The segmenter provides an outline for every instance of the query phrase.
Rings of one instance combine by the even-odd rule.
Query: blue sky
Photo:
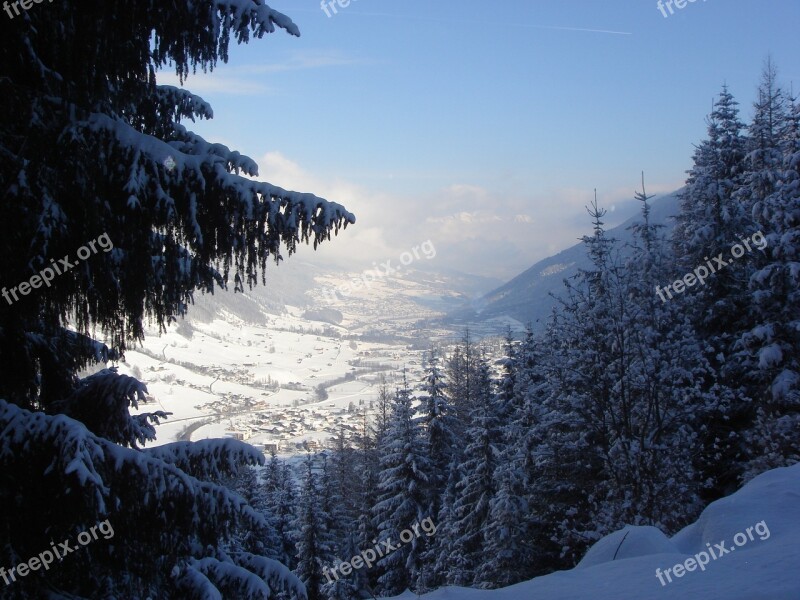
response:
[[[652,0],[497,0],[493,3],[474,0],[355,0],[328,18],[317,0],[274,0],[268,5],[289,15],[302,30],[300,39],[279,32],[231,50],[229,64],[189,78],[185,86],[212,103],[216,119],[193,127],[198,133],[246,153],[260,164],[260,178],[282,187],[312,192],[342,203],[356,214],[359,222],[316,255],[300,254],[318,262],[350,260],[355,268],[392,258],[429,238],[436,246],[438,266],[507,279],[556,251],[568,247],[591,228],[584,209],[597,187],[600,203],[610,209],[610,224],[623,216],[644,170],[649,192],[665,193],[680,187],[691,164],[692,147],[706,135],[704,119],[723,82],[728,84],[748,119],[765,57],[772,55],[784,85],[800,91],[800,3],[795,0],[696,0],[665,18]],[[161,83],[176,83],[167,72],[160,77]]]

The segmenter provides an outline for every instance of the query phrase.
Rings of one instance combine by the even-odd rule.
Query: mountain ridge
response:
[[[509,317],[518,322],[521,328],[530,323],[534,330],[542,331],[557,301],[553,296],[559,294],[564,288],[563,281],[575,275],[582,268],[588,268],[590,264],[582,242],[578,243],[538,262],[498,288],[474,300],[468,305],[451,312],[443,320],[450,325],[483,325],[492,320],[505,323]],[[664,235],[669,236],[674,226],[674,216],[678,214],[681,189],[660,197],[655,197],[651,203],[651,220],[665,226]],[[641,220],[641,214],[637,214],[617,226],[607,230],[608,236],[619,240],[621,249],[632,240],[631,226]]]

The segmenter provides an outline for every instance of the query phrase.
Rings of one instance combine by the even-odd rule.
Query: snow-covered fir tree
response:
[[[483,531],[489,517],[490,504],[496,492],[494,474],[498,464],[502,436],[489,368],[485,358],[481,357],[477,360],[478,370],[474,385],[475,403],[470,416],[470,422],[465,434],[466,446],[458,470],[458,478],[455,488],[452,510],[453,525],[450,532],[452,545],[447,560],[449,567],[449,583],[462,586],[470,586],[478,583],[478,572],[485,557]]]
[[[341,427],[334,442],[334,452],[327,459],[327,454],[323,452],[323,467],[321,479],[322,509],[327,518],[325,530],[330,542],[333,555],[346,560],[359,553],[359,547],[357,501],[361,492],[354,450],[350,447]],[[323,587],[324,594],[330,600],[347,600],[357,597],[358,590],[362,588],[365,580],[365,573],[361,570],[356,570],[348,575],[341,575],[330,582],[326,581]]]
[[[502,370],[497,399],[500,406],[501,428],[503,440],[497,467],[494,474],[496,493],[491,500],[488,520],[483,530],[484,542],[484,559],[478,571],[477,580],[482,587],[503,587],[529,578],[544,569],[545,550],[541,546],[547,542],[536,534],[542,529],[535,505],[536,453],[543,433],[539,427],[538,407],[543,397],[544,374],[537,342],[530,327],[521,345],[513,339],[510,331],[506,334],[505,355],[501,361]]]
[[[325,511],[322,491],[313,455],[308,452],[303,464],[303,473],[297,509],[297,519],[295,527],[297,534],[296,552],[297,564],[295,572],[305,586],[308,600],[323,600],[327,597],[323,592],[323,587],[327,582],[326,568],[330,569],[336,559],[328,531],[329,516]]]
[[[261,496],[260,502],[265,506],[265,511],[271,518],[279,545],[275,559],[292,569],[296,566],[296,532],[295,528],[297,499],[293,474],[289,465],[278,458],[276,453],[272,452],[266,467],[263,479],[259,492]]]
[[[263,492],[263,484],[259,484],[257,470],[249,465],[239,466],[238,472],[234,476],[223,479],[222,483],[243,497],[248,503],[263,519],[263,525],[256,527],[250,526],[238,532],[232,541],[229,547],[239,550],[244,550],[276,560],[288,567],[290,563],[281,561],[282,542],[278,529],[279,522],[276,514],[272,512],[268,498]],[[199,443],[207,444],[207,440]]]
[[[396,545],[401,532],[429,516],[429,508],[426,504],[426,493],[431,471],[422,430],[414,406],[414,400],[404,372],[401,387],[396,391],[387,434],[378,449],[380,456],[380,468],[378,484],[378,501],[373,510],[374,523],[379,532],[379,540],[393,539]],[[377,591],[386,596],[397,595],[416,586],[426,548],[426,537],[416,537],[379,559],[378,565],[380,573]]]
[[[601,536],[605,526],[594,524],[593,515],[597,503],[603,501],[597,495],[604,476],[604,449],[610,446],[604,425],[606,414],[611,408],[614,378],[609,366],[618,352],[614,345],[616,336],[614,317],[614,302],[619,291],[619,271],[614,247],[615,241],[606,235],[603,219],[605,212],[599,208],[596,199],[588,210],[593,222],[593,235],[583,237],[592,264],[591,268],[580,271],[574,282],[565,282],[567,288],[548,330],[548,351],[553,353],[551,394],[543,400],[541,425],[548,433],[538,451],[540,472],[537,490],[547,510],[542,516],[548,527],[548,535],[558,547],[562,566],[574,564],[588,544]]]
[[[767,469],[788,465],[800,460],[800,332],[800,106],[796,99],[789,99],[784,106],[784,95],[778,86],[774,68],[769,61],[763,75],[751,133],[751,151],[748,157],[748,182],[743,192],[752,199],[752,215],[764,236],[758,268],[749,279],[751,327],[742,333],[737,349],[737,366],[747,373],[754,403],[754,421],[746,435],[748,460],[742,477],[747,480]]]
[[[393,395],[384,375],[381,376],[378,394],[376,401],[376,412],[372,427],[372,435],[377,445],[382,444],[388,432],[392,409]]]
[[[458,436],[462,435],[469,423],[472,410],[476,402],[477,392],[478,361],[479,356],[470,331],[466,329],[460,342],[452,352],[446,364],[446,372],[448,385],[447,394],[454,409],[456,432]]]
[[[704,483],[704,497],[710,501],[734,490],[738,485],[743,449],[742,431],[747,425],[750,399],[741,374],[731,360],[734,344],[747,325],[747,281],[752,270],[749,255],[742,260],[730,261],[730,249],[742,236],[753,234],[757,230],[750,216],[749,201],[741,192],[746,176],[746,160],[749,141],[743,132],[744,126],[739,117],[738,104],[724,85],[708,120],[708,137],[698,146],[681,200],[681,208],[673,235],[676,264],[672,274],[676,280],[702,266],[710,273],[704,283],[696,286],[681,298],[705,349],[704,356],[713,369],[713,376],[706,380],[705,391],[718,395],[717,411],[709,417],[709,425],[701,437],[701,455],[697,462]],[[727,266],[720,267],[718,255]]]
[[[706,389],[714,374],[706,361],[688,317],[678,302],[666,303],[656,294],[656,286],[669,279],[674,265],[657,225],[650,221],[648,198],[643,191],[636,195],[642,203],[642,219],[634,228],[634,246],[628,260],[623,263],[603,230],[603,212],[594,204],[589,211],[594,221],[595,235],[584,239],[594,269],[581,272],[569,292],[548,336],[555,351],[551,367],[555,380],[541,410],[543,431],[536,493],[546,502],[539,505],[561,548],[566,565],[578,558],[585,544],[626,524],[650,524],[674,532],[700,510],[699,477],[692,472],[698,437],[718,399]]]
[[[449,470],[454,461],[458,444],[455,410],[446,392],[447,386],[440,362],[440,351],[434,347],[425,355],[423,363],[423,379],[420,386],[420,414],[418,418],[421,424],[425,443],[425,451],[430,464],[430,474],[425,493],[425,504],[430,515],[437,519],[442,508],[442,502],[447,484]],[[435,588],[444,583],[437,575],[435,566],[438,552],[435,540],[428,545],[422,561],[422,569],[418,577],[417,590],[422,591]]]
[[[447,387],[440,363],[440,355],[438,349],[432,349],[426,356],[422,383],[420,387],[420,421],[425,439],[427,456],[430,463],[431,473],[427,488],[427,504],[432,514],[437,515],[441,507],[440,500],[446,486],[448,469],[452,462],[458,442],[456,435],[456,427],[454,409],[446,393]]]
[[[373,519],[373,510],[378,501],[379,493],[378,489],[380,466],[380,459],[375,439],[372,435],[367,413],[363,417],[357,457],[357,477],[361,491],[358,500],[357,548],[365,549],[374,545],[373,540],[378,539],[379,531]],[[373,590],[377,584],[377,568],[363,570],[354,574],[359,584],[360,589]]]
[[[681,196],[681,209],[673,236],[674,247],[676,252],[676,274],[681,276],[701,265],[705,265],[720,252],[726,253],[739,236],[752,231],[752,225],[746,204],[737,193],[743,182],[747,141],[743,133],[744,124],[739,119],[738,104],[724,85],[708,121],[708,137],[696,149],[694,163]],[[695,322],[705,335],[722,336],[735,312],[733,292],[739,284],[740,267],[736,264],[731,268],[721,269],[694,293],[696,299],[690,304]],[[719,344],[725,344],[727,340],[720,340]]]
[[[664,226],[651,220],[649,198],[642,180],[642,191],[636,193],[636,199],[641,202],[641,218],[633,227],[633,248],[625,265],[624,302],[617,313],[622,315],[622,330],[627,339],[618,342],[629,346],[627,356],[621,355],[619,365],[611,365],[617,372],[618,380],[614,391],[615,401],[610,421],[614,430],[608,455],[609,485],[606,498],[614,508],[612,519],[617,522],[655,525],[668,532],[675,532],[696,516],[700,509],[701,476],[695,471],[696,448],[711,416],[719,414],[719,406],[729,392],[722,386],[707,387],[715,378],[687,311],[680,302],[664,302],[655,289],[671,278],[674,258],[662,233]]]
[[[24,282],[41,273],[53,278],[51,286],[13,302],[0,301],[0,430],[0,470],[18,484],[2,487],[0,564],[12,564],[107,518],[116,529],[113,543],[90,545],[68,567],[32,574],[7,591],[24,598],[52,595],[136,598],[184,598],[200,596],[270,597],[286,586],[302,598],[302,585],[286,569],[266,557],[227,550],[237,531],[260,526],[263,519],[238,495],[218,484],[222,475],[233,476],[242,464],[262,462],[264,457],[248,446],[225,441],[141,451],[135,448],[154,438],[153,424],[165,414],[131,416],[128,409],[143,399],[144,385],[109,369],[82,380],[77,375],[85,366],[118,359],[131,342],[142,338],[147,318],[162,328],[185,313],[195,290],[207,292],[226,286],[230,275],[237,290],[264,280],[266,265],[304,242],[319,244],[355,218],[342,207],[309,194],[290,192],[252,178],[258,171],[254,160],[191,132],[186,123],[213,117],[210,105],[187,90],[157,83],[156,71],[172,67],[182,80],[227,59],[229,42],[245,43],[277,30],[300,35],[293,21],[258,0],[105,2],[64,0],[14,20],[0,19],[0,120],[0,187],[3,191],[0,268],[5,281]],[[64,256],[74,266],[76,251],[85,245],[98,250],[74,268],[54,262]],[[95,331],[104,334],[109,345],[95,343],[88,335]]]

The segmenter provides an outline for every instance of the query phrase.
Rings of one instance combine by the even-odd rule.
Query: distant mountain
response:
[[[242,293],[229,291],[216,290],[214,294],[195,293],[193,305],[189,307],[187,323],[209,323],[218,318],[259,326],[267,326],[275,317],[297,310],[296,316],[310,323],[342,325],[353,335],[366,335],[374,339],[378,332],[381,340],[394,339],[398,336],[411,340],[431,338],[432,333],[428,328],[422,333],[415,328],[418,321],[438,320],[480,294],[501,284],[503,280],[467,274],[451,269],[438,270],[423,263],[387,276],[366,278],[368,286],[363,286],[364,271],[346,271],[291,258],[280,266],[268,264],[265,285],[259,285]],[[355,281],[360,282],[357,287],[340,293],[342,286]]]
[[[481,325],[484,330],[487,322],[495,321],[499,327],[504,327],[510,317],[523,325],[530,323],[538,330],[543,329],[556,302],[551,294],[560,295],[564,289],[563,281],[575,275],[579,269],[590,267],[583,242],[579,243],[553,256],[540,261],[510,281],[491,292],[472,301],[469,306],[462,307],[450,313],[444,321],[451,326]],[[665,225],[664,233],[669,236],[674,226],[674,217],[679,211],[679,190],[663,197],[657,197],[652,200],[652,221]],[[638,214],[620,225],[609,230],[608,235],[619,240],[622,245],[633,240],[630,226],[642,219]],[[587,221],[587,235],[592,233]]]
[[[312,263],[289,259],[279,266],[272,263],[267,264],[266,283],[262,285],[260,277],[257,286],[242,293],[233,291],[233,282],[229,282],[229,290],[218,289],[212,294],[194,293],[194,302],[189,308],[187,318],[191,321],[208,323],[226,313],[247,323],[264,326],[269,320],[267,315],[277,315],[285,313],[287,305],[305,307],[308,303],[307,291],[316,287],[315,277],[324,271]]]

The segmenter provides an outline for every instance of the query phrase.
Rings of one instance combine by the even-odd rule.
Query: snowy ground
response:
[[[687,527],[670,539],[654,528],[626,528],[599,541],[575,569],[553,574],[499,590],[485,591],[456,588],[444,588],[423,596],[425,600],[766,600],[800,600],[800,465],[771,471],[761,475],[735,494],[710,505],[695,523]],[[677,563],[685,565],[678,578],[673,573]],[[415,594],[407,593],[397,598],[418,598]],[[656,569],[661,569],[663,586],[656,574]],[[671,584],[663,574],[670,568]],[[701,571],[697,562],[708,562]]]
[[[164,336],[154,329],[148,330],[142,348],[129,350],[119,371],[144,380],[154,401],[140,407],[141,411],[165,410],[174,414],[158,428],[158,445],[174,441],[236,436],[262,449],[268,444],[278,444],[281,456],[303,451],[297,444],[312,441],[322,446],[342,429],[347,437],[362,429],[364,412],[371,413],[382,373],[393,388],[401,368],[407,367],[411,386],[420,381],[421,351],[408,348],[412,340],[422,346],[458,339],[461,333],[429,326],[427,320],[442,316],[443,310],[459,300],[459,293],[449,291],[451,279],[410,271],[402,276],[382,277],[345,294],[334,293],[345,282],[357,280],[358,273],[321,273],[309,281],[294,279],[291,273],[283,273],[277,284],[242,294],[219,292],[213,297],[199,296],[189,311],[189,319],[171,327]],[[332,322],[316,321],[306,315],[306,309],[325,309],[341,318]],[[320,400],[315,390],[322,384],[329,398]],[[291,299],[307,308],[299,308],[285,301]],[[354,376],[352,381],[340,381],[347,374]]]
[[[267,443],[279,443],[281,454],[292,454],[300,442],[315,440],[322,445],[343,427],[347,435],[360,430],[363,412],[371,410],[381,372],[391,381],[405,364],[413,368],[420,360],[403,346],[355,341],[334,337],[323,332],[324,324],[310,322],[291,313],[270,317],[266,326],[238,323],[227,314],[209,323],[192,322],[191,337],[187,337],[186,330],[173,327],[162,337],[150,330],[141,349],[128,351],[120,372],[142,376],[154,401],[140,406],[141,411],[164,410],[174,414],[158,428],[158,444],[181,440],[193,440],[236,435],[260,448]],[[315,387],[326,386],[328,399],[319,400]],[[353,374],[354,380],[329,385],[349,373]],[[346,329],[334,328],[338,334],[347,334]],[[384,367],[362,367],[367,363]]]

